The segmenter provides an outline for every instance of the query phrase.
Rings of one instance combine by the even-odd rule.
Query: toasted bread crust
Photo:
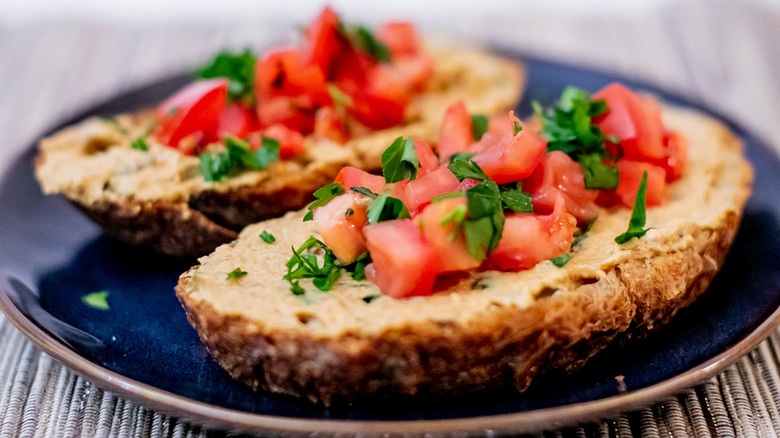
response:
[[[666,117],[680,120],[676,125],[694,137],[690,155],[705,162],[693,166],[670,191],[667,205],[648,210],[648,226],[656,227],[645,236],[621,246],[612,239],[624,230],[630,213],[623,209],[604,211],[566,268],[556,268],[548,261],[522,273],[475,273],[459,285],[431,296],[397,300],[385,297],[364,306],[359,297],[377,292],[374,285],[341,279],[330,292],[312,295],[312,304],[299,304],[278,278],[285,262],[283,247],[289,248],[295,234],[303,241],[312,228],[300,224],[300,212],[250,227],[236,241],[219,249],[181,277],[176,292],[190,321],[213,356],[233,377],[253,387],[305,397],[323,403],[395,395],[449,395],[494,387],[526,388],[537,375],[558,368],[573,370],[610,343],[642,335],[671,319],[679,309],[692,303],[707,287],[719,269],[734,238],[752,182],[752,171],[740,153],[740,142],[721,125],[700,115],[674,112]],[[228,283],[223,276],[237,265],[251,273],[240,283]],[[260,229],[276,232],[279,248],[257,243]],[[481,291],[474,286],[486,278],[493,281],[492,287]]]
[[[152,113],[146,112],[117,116],[118,125],[92,119],[64,130],[42,141],[36,164],[36,174],[45,192],[63,194],[109,233],[130,244],[148,246],[165,254],[180,256],[199,256],[236,237],[236,232],[249,224],[301,208],[311,201],[313,191],[332,180],[343,166],[349,165],[375,171],[380,165],[381,152],[397,137],[410,135],[434,141],[437,137],[441,118],[447,106],[462,98],[471,111],[491,114],[511,108],[519,98],[524,82],[524,73],[521,67],[509,61],[482,53],[441,49],[431,49],[437,67],[430,88],[410,104],[404,125],[359,136],[343,146],[331,143],[323,144],[307,139],[307,151],[294,160],[271,164],[267,170],[248,172],[224,182],[205,183],[199,172],[197,158],[183,155],[148,138],[149,152],[142,152],[131,149],[131,141],[142,134],[154,120]]]

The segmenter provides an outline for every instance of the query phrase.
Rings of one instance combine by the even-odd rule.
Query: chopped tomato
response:
[[[279,155],[281,159],[289,159],[301,152],[305,149],[304,138],[299,132],[292,130],[281,124],[274,124],[261,131],[261,135],[267,137],[272,138],[278,141],[280,146]],[[257,143],[258,147],[261,143]]]
[[[625,157],[638,160],[655,159],[661,159],[664,155],[662,140],[662,124],[659,106],[654,101],[643,98],[629,90],[621,84],[611,84],[593,95],[592,100],[605,100],[609,111],[593,119],[595,123],[605,135],[618,137]]]
[[[332,250],[340,262],[347,264],[354,262],[357,257],[366,251],[366,246],[362,231],[367,222],[366,210],[369,200],[364,196],[355,193],[350,190],[343,194],[335,197],[326,204],[313,210],[313,218],[314,226],[320,234],[324,243]]]
[[[665,153],[664,158],[660,164],[666,171],[666,181],[671,182],[680,178],[687,162],[687,139],[682,135],[673,131],[668,131],[664,133],[663,141]]]
[[[466,204],[464,197],[443,200],[437,203],[429,205],[418,215],[413,220],[417,223],[426,241],[438,257],[441,272],[451,272],[465,270],[479,267],[480,263],[469,254],[467,250],[463,233],[457,228],[458,223],[453,220],[446,220],[457,208],[464,208]]]
[[[314,136],[317,140],[328,140],[342,144],[347,141],[347,136],[341,115],[332,107],[326,106],[318,109],[315,115]]]
[[[375,193],[381,193],[385,185],[385,179],[379,175],[374,175],[362,170],[353,167],[345,166],[340,171],[333,182],[344,184],[345,189],[349,190],[352,187],[364,187]]]
[[[649,163],[634,161],[623,159],[618,162],[617,166],[620,173],[620,182],[615,192],[625,206],[632,207],[634,203],[635,197],[641,182],[644,171],[648,172],[646,199],[647,206],[651,206],[660,205],[663,199],[665,188],[665,177],[666,173],[664,169]]]
[[[329,104],[331,100],[328,91],[325,77],[320,69],[316,66],[306,64],[302,61],[300,51],[293,49],[273,52],[258,60],[256,68],[256,81],[257,97],[261,101],[265,98],[277,96],[308,96],[312,105],[323,104]]]
[[[413,140],[420,167],[418,170],[418,175],[423,175],[437,169],[439,165],[438,159],[429,143],[421,139],[415,139]]]
[[[304,96],[299,97],[277,96],[279,97],[268,98],[258,103],[257,110],[258,121],[261,127],[267,127],[276,124],[283,124],[289,128],[305,134],[312,132],[314,128],[316,109],[312,107],[311,101]]]
[[[599,190],[586,190],[584,184],[584,172],[581,166],[564,153],[559,151],[553,151],[543,155],[539,164],[528,178],[523,181],[523,190],[533,195],[534,212],[549,213],[553,211],[557,197],[556,190],[564,198],[566,211],[575,216],[581,224],[597,218],[599,212],[595,202]]]
[[[523,127],[521,131],[503,141],[488,143],[480,142],[477,154],[473,159],[482,169],[486,174],[498,184],[502,184],[517,181],[529,176],[539,162],[546,148],[547,141],[513,116],[510,120],[514,123],[518,123]]]
[[[512,271],[530,269],[538,263],[564,254],[570,250],[574,232],[577,225],[576,219],[566,212],[563,197],[558,197],[553,211],[550,215],[528,214],[507,214],[501,239],[497,247],[488,257],[487,263],[497,269]]]
[[[405,189],[406,199],[408,200],[407,207],[412,214],[420,211],[428,205],[434,197],[457,190],[459,182],[453,173],[445,166],[441,167],[433,171],[408,182]]]
[[[447,108],[441,126],[438,147],[439,157],[443,160],[452,155],[459,152],[469,152],[474,141],[472,133],[472,126],[471,117],[462,101],[460,101]]]
[[[400,124],[403,120],[407,101],[399,101],[365,93],[356,93],[351,96],[353,101],[352,105],[347,108],[348,113],[363,125],[371,129],[377,130],[386,129]]]
[[[415,56],[420,50],[420,44],[415,27],[412,23],[406,22],[390,22],[381,27],[376,33],[376,37],[389,48],[392,58],[407,56]]]
[[[341,25],[339,16],[327,5],[319,15],[307,28],[305,32],[305,40],[301,50],[304,63],[318,66],[325,77],[327,77],[332,63],[341,46],[338,28]]]
[[[179,143],[183,138],[191,136],[198,137],[199,145],[215,140],[220,119],[227,101],[227,94],[228,80],[221,78],[193,82],[160,104],[157,111],[157,128],[156,135],[161,141],[173,147],[178,147]]]
[[[255,120],[256,116],[253,110],[240,103],[231,103],[226,106],[222,113],[217,131],[219,137],[228,134],[234,137],[242,139],[247,137],[248,133],[255,129],[256,122]]]
[[[368,79],[368,86],[372,94],[399,101],[408,101],[413,93],[421,90],[432,76],[434,68],[432,59],[424,55],[411,58],[404,58],[396,60],[391,64],[378,64],[370,71]]]
[[[377,223],[365,226],[363,230],[367,247],[371,254],[372,262],[366,268],[366,274],[368,279],[377,285],[382,293],[395,298],[402,298],[430,294],[439,271],[438,266],[438,258],[430,246],[425,240],[416,223],[409,219],[404,219]]]

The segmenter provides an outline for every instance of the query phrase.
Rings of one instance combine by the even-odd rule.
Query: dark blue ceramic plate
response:
[[[741,135],[756,172],[755,191],[747,207],[740,232],[722,270],[704,296],[647,339],[605,350],[575,374],[546,376],[524,393],[483,393],[444,401],[410,400],[326,408],[293,398],[253,391],[233,381],[208,355],[188,322],[172,290],[180,274],[195,263],[195,259],[170,259],[102,237],[98,228],[82,216],[61,197],[42,197],[33,176],[33,146],[11,166],[0,187],[0,265],[4,281],[0,297],[0,305],[14,323],[43,349],[103,387],[121,393],[153,407],[203,423],[242,430],[376,432],[528,431],[605,415],[644,404],[703,379],[750,350],[774,327],[780,302],[780,201],[774,195],[780,184],[780,163],[776,155],[750,134],[713,113]],[[529,114],[532,99],[551,104],[567,84],[594,90],[616,80],[657,93],[667,101],[712,113],[696,104],[653,87],[598,72],[526,58],[530,76],[524,102],[518,109],[521,115]],[[154,104],[188,80],[183,76],[161,81],[117,97],[74,118],[127,111]],[[108,290],[110,310],[98,310],[82,303],[82,296],[100,290]],[[614,377],[624,375],[625,393]]]

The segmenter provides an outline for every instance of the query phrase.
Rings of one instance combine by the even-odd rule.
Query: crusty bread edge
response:
[[[641,259],[629,259],[604,268],[605,275],[594,281],[590,279],[566,293],[540,297],[528,308],[509,307],[492,309],[490,315],[468,326],[453,323],[441,324],[431,321],[390,328],[376,335],[348,332],[333,338],[318,338],[302,334],[264,330],[262,322],[239,315],[220,315],[210,303],[191,299],[191,283],[196,267],[182,275],[176,291],[190,321],[213,356],[233,377],[255,388],[305,397],[326,404],[339,400],[354,401],[364,397],[383,397],[393,395],[449,395],[498,386],[511,386],[523,391],[539,373],[556,368],[574,369],[616,339],[639,336],[671,319],[677,311],[693,302],[708,286],[721,265],[738,229],[741,214],[729,209],[714,228],[697,230],[686,246]]]

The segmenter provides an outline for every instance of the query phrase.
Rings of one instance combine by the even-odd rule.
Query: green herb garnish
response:
[[[309,221],[313,219],[313,209],[326,204],[331,201],[335,197],[345,193],[343,183],[331,183],[320,188],[313,193],[315,200],[308,204],[307,208],[308,210],[307,214],[304,216],[303,221]]]
[[[363,301],[367,303],[370,303],[375,300],[381,297],[383,295],[379,294],[375,294],[371,295],[368,295],[362,298]]]
[[[571,253],[567,253],[551,259],[549,260],[557,267],[561,268],[565,266],[573,257]]]
[[[263,230],[260,234],[259,236],[265,243],[270,244],[274,243],[276,240],[275,236],[265,230]]]
[[[513,135],[515,135],[516,136],[519,132],[523,131],[521,130],[523,129],[521,124],[515,121],[513,123]]]
[[[314,236],[310,236],[298,249],[292,248],[293,254],[286,264],[288,272],[283,278],[291,284],[291,292],[295,295],[303,295],[306,291],[299,285],[300,279],[311,278],[314,286],[323,292],[329,291],[340,277],[343,270],[351,271],[353,279],[360,280],[365,278],[364,269],[371,261],[368,253],[361,254],[354,262],[348,265],[344,265],[338,261],[332,250]]]
[[[501,198],[505,207],[508,208],[517,213],[533,213],[532,195],[523,191],[519,189],[510,189],[501,192]]]
[[[107,298],[110,291],[104,290],[102,291],[94,292],[83,296],[81,300],[85,304],[93,308],[100,310],[110,310],[109,304],[107,302]]]
[[[488,129],[489,120],[487,116],[480,114],[476,114],[471,116],[471,130],[473,138],[477,141],[481,140],[483,136]]]
[[[376,38],[370,30],[363,26],[356,25],[350,26],[341,26],[341,33],[345,36],[355,49],[363,51],[375,60],[379,62],[390,62],[391,58],[390,51],[388,47]]]
[[[225,137],[226,152],[206,152],[200,155],[199,166],[205,181],[219,181],[227,176],[248,170],[263,170],[269,165],[279,160],[279,142],[273,138],[262,137],[262,147],[252,150],[248,142],[230,137]]]
[[[149,150],[148,144],[146,142],[146,136],[141,136],[132,141],[131,146],[132,149],[139,150],[145,152]]]
[[[226,280],[238,279],[243,277],[247,275],[249,273],[245,271],[243,271],[239,266],[232,271],[227,274],[227,276]]]
[[[617,243],[622,245],[635,237],[640,239],[651,228],[644,228],[646,221],[646,197],[647,181],[648,175],[646,171],[643,174],[642,180],[637,191],[627,231],[614,239]]]
[[[498,186],[491,179],[480,183],[466,191],[466,197],[469,214],[467,219],[463,221],[463,227],[468,253],[478,261],[483,261],[490,252],[496,248],[501,237],[505,220],[501,196]]]
[[[563,92],[557,106],[548,110],[543,109],[537,101],[533,103],[535,112],[542,122],[542,129],[540,133],[548,142],[547,151],[561,151],[567,154],[581,165],[585,171],[586,189],[615,189],[619,181],[617,168],[613,165],[603,163],[602,158],[614,159],[605,148],[605,142],[609,140],[593,122],[593,118],[607,111],[606,101],[591,101],[588,91],[568,86]]]
[[[404,180],[408,178],[412,180],[416,178],[417,170],[420,166],[413,140],[411,137],[398,137],[383,153],[381,157],[382,171],[384,178],[387,183],[392,183]]]
[[[399,219],[410,218],[410,215],[407,209],[401,200],[397,198],[388,196],[388,193],[382,193],[375,198],[367,208],[368,224],[375,224],[384,221]]]
[[[354,187],[350,187],[350,190],[354,192],[368,197],[372,199],[378,198],[378,194],[375,193],[369,189],[365,187],[359,186],[352,186]]]
[[[128,136],[129,134],[128,130],[122,126],[114,116],[110,115],[98,116],[103,122],[108,124],[112,126],[120,133],[125,136]]]
[[[203,67],[196,72],[196,78],[201,79],[207,79],[223,77],[229,79],[228,92],[228,98],[232,101],[239,101],[251,105],[253,104],[255,97],[254,89],[256,56],[248,49],[241,53],[233,53],[225,51],[218,54],[210,64]]]
[[[450,160],[448,168],[457,178],[460,183],[465,179],[468,178],[481,181],[489,180],[489,178],[479,166],[478,164],[469,158],[468,159],[464,159],[457,157]],[[473,156],[471,154],[467,154]]]

